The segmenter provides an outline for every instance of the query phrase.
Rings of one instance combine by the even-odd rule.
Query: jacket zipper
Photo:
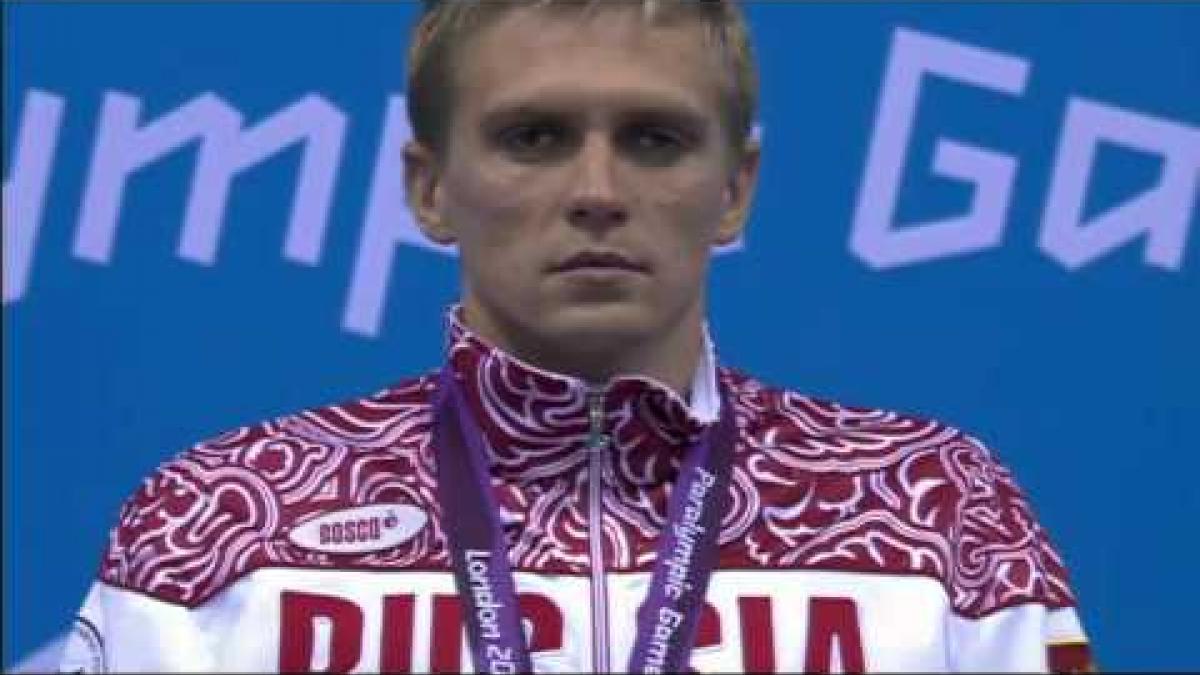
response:
[[[604,455],[610,438],[604,433],[604,404],[605,392],[603,388],[591,388],[589,392],[589,420],[590,426],[587,444],[589,455],[589,551],[591,573],[592,611],[593,671],[600,673],[609,672],[607,596],[603,550],[602,509],[602,476]]]

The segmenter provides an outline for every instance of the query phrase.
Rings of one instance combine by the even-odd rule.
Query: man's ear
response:
[[[737,240],[743,233],[751,206],[760,166],[761,148],[759,141],[755,139],[748,139],[736,166],[730,176],[725,189],[725,209],[717,231],[715,243],[722,246],[730,244]]]
[[[441,190],[442,166],[436,153],[418,141],[412,140],[406,144],[403,152],[404,162],[404,175],[407,204],[418,226],[427,237],[436,243],[443,245],[456,244],[456,237],[448,222],[442,217]]]

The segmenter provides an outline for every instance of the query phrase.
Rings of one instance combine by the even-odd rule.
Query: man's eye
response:
[[[675,134],[659,129],[645,129],[640,131],[634,136],[638,147],[646,149],[657,149],[677,146],[681,145],[681,141]]]
[[[501,143],[508,150],[523,154],[529,154],[549,151],[560,145],[564,139],[565,133],[560,127],[546,124],[538,124],[534,125],[523,125],[509,129],[501,134]]]
[[[630,152],[643,159],[660,163],[676,159],[687,148],[687,142],[683,135],[670,129],[659,127],[636,127],[626,132],[623,144]]]

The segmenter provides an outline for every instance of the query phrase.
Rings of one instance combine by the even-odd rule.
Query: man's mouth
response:
[[[556,265],[552,269],[553,273],[589,270],[596,271],[626,271],[644,273],[649,272],[647,267],[622,254],[614,252],[602,252],[590,251],[577,254]]]

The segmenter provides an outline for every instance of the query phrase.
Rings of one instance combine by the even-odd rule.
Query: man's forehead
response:
[[[536,106],[564,108],[603,103],[651,109],[675,109],[701,116],[716,99],[710,96],[720,91],[723,71],[716,57],[705,49],[699,24],[688,26],[649,26],[636,13],[612,11],[596,12],[581,23],[569,14],[544,12],[535,7],[523,7],[481,29],[463,49],[457,71],[466,92],[482,95],[487,109],[516,109]]]
[[[704,35],[704,23],[697,15],[659,13],[649,16],[639,9],[643,3],[615,0],[605,2],[554,2],[506,3],[482,15],[483,21],[477,28],[480,33],[499,30],[522,31],[526,40],[564,40],[568,45],[578,38],[581,31],[606,30],[607,37],[635,41],[653,40],[656,44],[665,41],[689,42]]]

